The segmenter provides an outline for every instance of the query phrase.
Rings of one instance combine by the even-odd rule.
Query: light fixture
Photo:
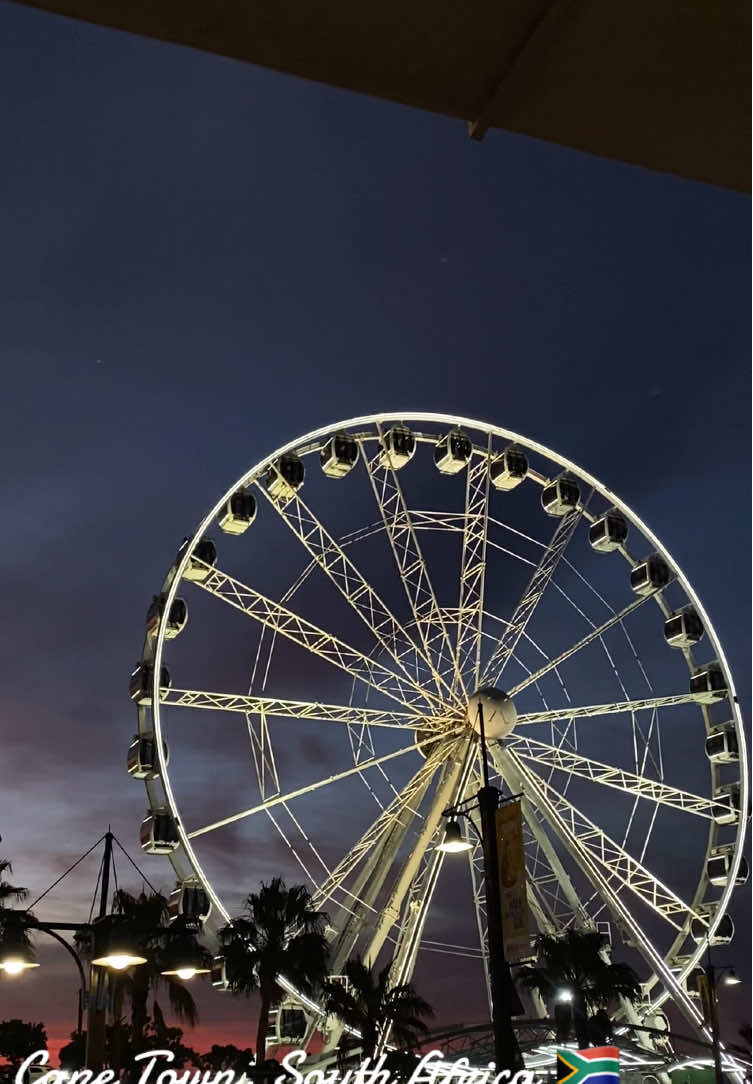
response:
[[[454,818],[448,821],[442,842],[437,846],[437,850],[447,853],[458,853],[472,849],[473,844],[463,837],[462,831],[459,821]]]
[[[93,964],[117,971],[122,971],[132,966],[143,964],[147,962],[147,958],[142,955],[134,937],[122,924],[112,920],[112,916],[108,916],[95,931],[95,954],[92,960]]]
[[[9,976],[17,976],[26,970],[41,966],[33,960],[30,949],[22,950],[12,949],[4,951],[0,959],[0,969]]]
[[[25,929],[15,924],[8,924],[2,932],[0,948],[0,969],[9,976],[16,976],[28,969],[40,966],[35,960],[34,950],[30,943]]]
[[[187,941],[182,944],[176,944],[168,950],[168,966],[161,971],[162,975],[176,977],[187,982],[198,974],[206,974],[210,972],[210,968],[205,965],[205,958],[199,946],[195,942]]]
[[[740,984],[742,980],[738,976],[734,968],[730,968],[723,978],[723,983],[728,986]]]
[[[569,988],[559,988],[555,994],[555,1001],[562,1003],[572,1003],[574,999],[573,991]]]

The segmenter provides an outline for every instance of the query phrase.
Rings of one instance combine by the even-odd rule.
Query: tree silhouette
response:
[[[434,1016],[431,1006],[415,992],[411,983],[404,983],[389,987],[389,975],[392,964],[390,960],[379,973],[358,958],[352,958],[345,964],[344,972],[348,986],[330,982],[325,985],[325,1008],[340,1019],[343,1024],[360,1032],[363,1057],[374,1055],[383,1028],[389,1024],[391,1036],[399,1046],[412,1045],[428,1032],[424,1019]]]
[[[328,948],[324,932],[326,913],[315,910],[308,890],[302,885],[287,887],[280,877],[261,885],[259,893],[251,893],[245,901],[244,914],[221,929],[218,936],[224,953],[227,978],[231,991],[249,996],[253,992],[259,992],[260,1006],[256,1044],[256,1063],[261,1066],[266,1054],[266,1034],[270,1009],[282,999],[284,993],[278,984],[278,977],[283,975],[305,994],[312,994],[326,979]]]
[[[570,929],[558,936],[542,934],[536,940],[537,965],[520,967],[516,978],[524,988],[537,989],[556,1021],[558,1041],[567,1041],[572,1024],[581,1048],[591,1046],[591,1037],[597,1029],[603,1035],[606,1029],[604,1018],[610,1005],[622,998],[635,1002],[640,996],[640,981],[633,969],[624,963],[612,963],[605,959],[602,936],[595,930],[579,931]],[[568,1004],[558,1001],[557,994],[564,989],[570,991],[572,999]],[[589,1029],[588,1010],[595,1013]]]
[[[15,1070],[30,1054],[41,1049],[45,1049],[47,1044],[47,1037],[44,1025],[40,1023],[31,1023],[16,1018],[0,1021],[0,1055],[8,1060]]]

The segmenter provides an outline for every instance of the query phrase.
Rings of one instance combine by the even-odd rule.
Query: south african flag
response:
[[[617,1047],[597,1047],[579,1051],[565,1050],[557,1050],[557,1084],[604,1084],[619,1084],[619,1051]]]

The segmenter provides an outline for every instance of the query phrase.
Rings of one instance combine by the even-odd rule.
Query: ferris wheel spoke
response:
[[[438,748],[431,751],[418,770],[366,830],[357,842],[342,859],[314,894],[315,905],[319,909],[323,908],[336,892],[343,890],[343,886],[349,876],[367,856],[372,855],[377,851],[387,835],[393,832],[406,812],[412,817],[416,816],[422,800],[440,765],[445,750]]]
[[[247,809],[187,833],[188,838],[192,839],[226,826],[273,807],[310,794],[322,788],[405,755],[414,752],[417,748],[435,741],[436,737],[428,737],[416,741],[408,746],[381,756],[362,762],[354,767],[281,795],[275,795]]]
[[[513,653],[549,583],[582,517],[583,507],[579,505],[564,516],[560,521],[514,612],[508,627],[504,632],[487,663],[480,682],[481,685],[496,685],[510,657]]]
[[[576,844],[587,851],[590,857],[602,870],[601,880],[613,887],[615,883],[630,890],[655,913],[676,929],[681,930],[689,914],[696,918],[702,918],[689,905],[566,799],[521,761],[512,750],[507,750],[507,755],[519,769],[526,794],[542,812],[553,811],[560,826],[564,826],[571,850]]]
[[[374,961],[385,942],[391,926],[399,922],[403,903],[420,868],[424,856],[430,847],[442,821],[443,811],[456,802],[464,790],[472,768],[475,750],[469,746],[465,749],[462,761],[446,760],[443,772],[435,790],[430,806],[425,815],[422,828],[413,850],[405,859],[389,898],[380,916],[364,957]],[[413,931],[419,922],[422,927],[425,913],[419,914],[418,909],[414,909],[410,925]],[[444,852],[434,851],[440,862]],[[411,961],[416,961],[414,953]],[[449,757],[449,750],[444,754]]]
[[[478,685],[482,634],[490,481],[490,469],[492,439],[489,435],[486,451],[470,461],[467,468],[464,527],[462,546],[457,637],[457,668],[460,675],[470,672],[469,676],[473,689]]]
[[[372,688],[388,696],[417,713],[425,712],[427,704],[432,715],[442,704],[436,704],[426,691],[419,696],[414,687],[381,663],[367,656],[299,615],[215,567],[207,565],[208,575],[203,581],[197,582],[197,586],[314,654],[326,660]]]
[[[376,502],[381,514],[396,564],[424,649],[424,654],[434,661],[433,674],[437,695],[451,695],[460,704],[460,699],[452,690],[456,682],[463,688],[458,672],[457,658],[453,650],[411,517],[396,472],[383,455],[381,451],[370,459],[363,448],[362,455]],[[380,444],[384,443],[382,428],[378,426]]]
[[[722,807],[711,799],[671,786],[663,782],[594,760],[558,746],[554,746],[526,737],[511,736],[506,743],[517,755],[543,768],[560,770],[581,778],[616,789],[633,797],[644,798],[689,813],[708,818],[712,818],[716,809]]]
[[[655,594],[638,597],[599,626],[593,629],[585,636],[555,658],[551,659],[538,670],[528,675],[508,692],[511,697],[519,693],[532,684],[538,681],[544,676],[561,665],[614,626],[620,623],[650,598],[656,598]]]
[[[618,925],[631,939],[636,948],[656,975],[687,1021],[698,1031],[701,1025],[700,1017],[688,995],[618,893],[614,890],[611,876],[604,877],[605,867],[592,847],[588,847],[585,840],[570,829],[570,815],[566,809],[558,808],[558,796],[531,772],[511,751],[507,753],[518,769],[526,787],[547,822],[613,915]],[[688,909],[683,905],[686,915]],[[578,816],[577,811],[569,807]]]
[[[671,696],[645,698],[598,705],[576,706],[568,705],[562,708],[522,714],[518,716],[516,725],[558,721],[589,717],[596,717],[604,715],[627,713],[699,702],[698,694],[684,693]]]
[[[397,729],[415,730],[425,725],[440,724],[440,719],[420,719],[411,712],[390,711],[329,704],[313,701],[301,701],[259,696],[175,689],[171,687],[161,690],[160,701],[163,705],[225,711],[256,715],[276,716],[339,723],[349,725],[364,725]]]
[[[403,672],[406,680],[423,696],[423,689],[412,677],[402,657],[406,646],[416,654],[426,667],[433,671],[432,659],[423,653],[407,634],[405,629],[333,537],[298,495],[294,493],[285,499],[275,500],[257,480],[257,486],[280,517],[370,630],[376,641]]]

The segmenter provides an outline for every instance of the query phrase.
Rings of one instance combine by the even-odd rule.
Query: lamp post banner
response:
[[[516,800],[501,805],[496,812],[496,821],[499,861],[499,875],[505,955],[509,963],[513,964],[530,955],[530,919],[527,896],[527,886],[521,802]]]

